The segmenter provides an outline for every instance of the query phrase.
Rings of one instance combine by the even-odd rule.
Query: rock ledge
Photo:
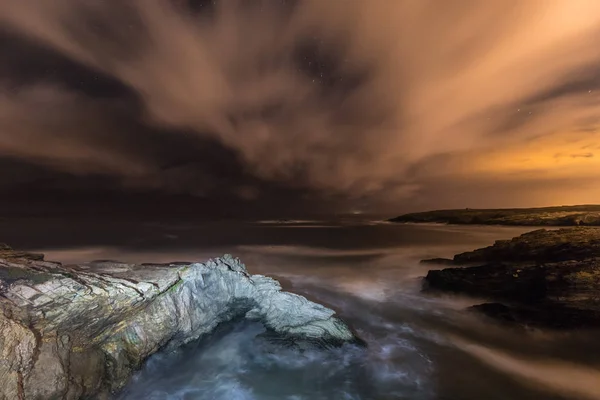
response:
[[[472,307],[472,310],[504,322],[526,326],[557,329],[600,328],[600,228],[580,227],[551,230],[536,230],[509,240],[498,241],[492,246],[456,255],[452,260],[440,259],[425,260],[428,264],[455,265],[460,267],[429,271],[425,279],[425,289],[447,291],[487,298],[495,302]]]
[[[173,348],[210,332],[220,323],[240,316],[261,321],[272,333],[288,338],[313,341],[325,346],[362,342],[336,315],[334,311],[294,294],[282,291],[278,281],[262,275],[249,275],[241,261],[228,255],[202,263],[152,264],[135,265],[111,261],[101,261],[69,266],[43,260],[43,255],[12,251],[7,245],[0,245],[0,370],[0,399],[70,399],[89,398],[119,390],[146,358],[160,349]]]

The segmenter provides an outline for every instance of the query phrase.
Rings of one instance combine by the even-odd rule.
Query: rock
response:
[[[506,322],[510,320],[527,325],[552,328],[565,328],[600,327],[600,256],[600,234],[600,229],[590,228],[571,228],[556,230],[537,230],[507,241],[499,241],[492,246],[455,256],[453,262],[457,264],[478,262],[482,264],[478,266],[449,268],[429,271],[425,279],[425,289],[448,291],[503,301],[504,309],[498,305],[482,305],[475,308],[489,316],[495,316]]]
[[[460,267],[429,271],[425,279],[429,289],[435,289],[497,299],[512,300],[531,303],[545,298],[547,291],[545,278],[546,270],[536,265],[518,266],[507,264],[487,264],[482,266],[464,268]]]
[[[581,205],[579,206],[570,206],[512,209],[470,209],[438,210],[406,214],[390,219],[391,222],[404,223],[437,223],[460,224],[507,225],[516,226],[600,226],[600,205]]]
[[[591,227],[580,227],[578,228],[565,228],[554,230],[541,229],[526,233],[510,240],[501,240],[488,247],[455,255],[453,260],[457,264],[469,264],[491,262],[535,262],[539,263],[572,260],[579,260],[592,257],[600,257],[600,229]]]
[[[20,259],[25,258],[25,259],[42,261],[44,259],[44,255],[42,254],[23,252],[13,250],[11,247],[3,243],[0,243],[0,259]]]
[[[542,305],[531,306],[520,304],[484,303],[467,308],[468,310],[490,318],[507,326],[519,326],[526,329],[537,328],[549,328],[559,330],[581,328],[598,327],[598,324],[590,324],[590,317],[588,311],[575,308],[563,307],[555,305],[542,306]]]
[[[241,261],[228,255],[202,263],[154,264],[135,265],[110,261],[101,261],[69,266],[47,261],[37,255],[32,256],[3,247],[0,251],[0,379],[0,399],[75,399],[106,394],[122,387],[148,356],[163,348],[174,348],[211,332],[219,323],[240,317],[261,321],[272,334],[292,340],[304,340],[326,346],[363,342],[331,310],[295,294],[282,291],[278,282],[266,276],[249,274]]]
[[[486,316],[498,321],[503,322],[510,324],[516,323],[519,319],[515,314],[514,309],[504,304],[498,303],[485,303],[481,304],[472,306],[467,309],[468,311],[472,311]]]

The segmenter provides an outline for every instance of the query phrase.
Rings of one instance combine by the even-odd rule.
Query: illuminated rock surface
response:
[[[262,275],[249,275],[240,260],[227,256],[202,263],[180,263],[168,265],[128,264],[110,261],[101,261],[71,266],[45,261],[42,255],[16,252],[3,245],[0,249],[0,302],[3,312],[0,317],[0,399],[76,399],[110,392],[119,389],[146,358],[160,349],[177,347],[212,331],[219,323],[240,317],[261,321],[273,335],[292,342],[303,341],[325,346],[361,342],[331,310],[297,295],[282,291],[277,281]]]

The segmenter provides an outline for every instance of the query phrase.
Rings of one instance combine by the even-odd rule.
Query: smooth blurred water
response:
[[[174,352],[155,354],[117,398],[122,400],[151,399],[294,399],[362,399],[467,400],[600,399],[600,332],[558,333],[507,329],[463,311],[465,307],[477,303],[479,299],[426,295],[420,292],[421,280],[429,267],[418,264],[421,258],[450,256],[454,253],[492,244],[494,240],[511,238],[531,228],[423,225],[395,225],[356,220],[338,222],[240,223],[133,223],[127,226],[107,222],[81,230],[80,224],[61,228],[50,247],[28,241],[25,228],[11,234],[27,249],[45,251],[47,258],[67,262],[88,261],[92,259],[116,259],[135,262],[163,262],[179,260],[201,260],[227,252],[242,258],[251,273],[267,274],[280,279],[285,288],[333,308],[369,343],[366,349],[350,346],[329,350],[301,350],[282,347],[262,338],[263,327],[259,324],[239,321],[224,325],[214,333]],[[10,242],[10,228],[0,225],[0,233]]]

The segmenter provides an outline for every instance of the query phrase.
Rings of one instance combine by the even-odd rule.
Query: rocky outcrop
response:
[[[480,264],[473,266],[429,271],[425,279],[426,288],[467,294],[492,299],[501,303],[484,304],[473,308],[488,316],[531,326],[560,328],[600,327],[600,228],[570,228],[555,230],[539,230],[525,234],[508,241],[498,241],[493,246],[457,255],[453,259],[453,264]]]
[[[391,222],[404,223],[434,223],[496,225],[529,226],[600,226],[600,205],[582,205],[580,206],[570,206],[535,208],[511,209],[469,209],[439,210],[406,214],[390,219]]]
[[[309,341],[324,345],[336,345],[348,342],[362,343],[331,310],[297,295],[282,291],[278,282],[263,275],[249,275],[240,260],[227,256],[202,263],[183,263],[164,265],[145,264],[137,265],[108,261],[101,261],[69,266],[43,260],[41,255],[15,252],[5,246],[0,249],[0,383],[0,399],[68,399],[91,398],[120,389],[148,356],[160,349],[173,348],[210,332],[220,323],[238,317],[260,320],[271,333],[288,339]]]
[[[600,229],[589,227],[565,228],[553,230],[540,229],[529,232],[512,239],[495,241],[494,245],[480,249],[455,255],[453,261],[457,264],[470,264],[492,262],[507,262],[516,263],[529,262],[538,263],[555,262],[600,257]]]

